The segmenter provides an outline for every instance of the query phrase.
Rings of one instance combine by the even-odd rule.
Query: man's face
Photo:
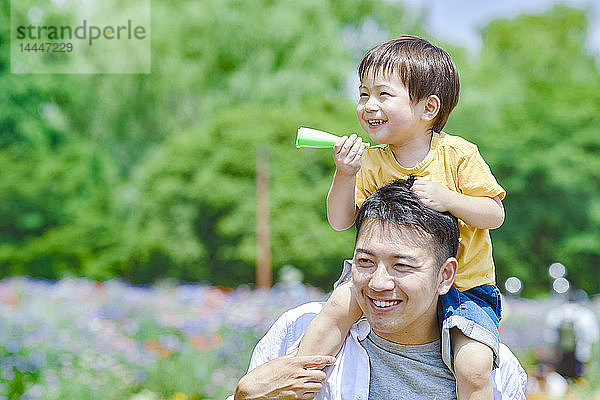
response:
[[[404,344],[419,344],[428,343],[439,338],[439,329],[437,317],[437,305],[438,295],[447,292],[454,278],[455,264],[449,268],[445,265],[438,271],[430,238],[428,234],[412,227],[397,227],[374,220],[366,220],[362,225],[355,248],[352,271],[352,277],[358,303],[375,333],[388,340]]]

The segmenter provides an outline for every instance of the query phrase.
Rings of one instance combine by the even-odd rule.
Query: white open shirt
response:
[[[368,396],[370,373],[369,360],[366,352],[359,342],[366,338],[370,331],[370,327],[367,320],[363,318],[353,325],[340,351],[337,355],[335,364],[324,369],[327,376],[323,384],[323,388],[314,399],[341,400],[367,400]],[[273,359],[286,355],[297,349],[300,341],[309,324],[322,308],[324,303],[313,302],[305,304],[284,313],[257,344],[253,352],[249,367],[249,371]],[[494,400],[524,400],[527,381],[527,376],[516,357],[505,345],[500,344],[500,368],[493,370],[494,392]],[[229,396],[228,400],[233,400],[233,396]]]

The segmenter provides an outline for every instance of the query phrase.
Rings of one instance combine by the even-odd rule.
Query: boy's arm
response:
[[[336,169],[330,190],[327,197],[327,214],[328,220],[333,229],[340,231],[346,229],[353,225],[357,210],[355,198],[356,175],[360,168],[360,161],[365,147],[360,137],[354,134],[349,137],[345,136],[339,139],[333,149],[333,155]]]
[[[337,168],[327,198],[327,217],[330,224],[335,231],[341,231],[349,228],[354,222],[357,211],[355,200],[356,175],[350,176],[339,174]]]
[[[499,196],[493,198],[487,197],[478,197],[466,195],[450,190],[438,183],[419,179],[413,184],[412,189],[415,194],[425,206],[440,212],[448,211],[449,212],[469,225],[479,229],[495,229],[499,227],[503,224],[505,215],[503,206]]]
[[[356,299],[351,282],[347,282],[338,286],[333,292],[321,311],[310,323],[301,341],[298,351],[298,356],[313,355],[326,355],[335,356],[341,348],[352,326],[362,315],[362,311]]]

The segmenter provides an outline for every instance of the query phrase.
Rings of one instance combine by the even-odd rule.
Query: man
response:
[[[306,328],[323,305],[310,303],[289,311],[280,317],[254,350],[248,374],[240,380],[234,399],[309,399],[315,396],[319,399],[456,399],[456,386],[454,377],[442,359],[440,326],[438,320],[438,297],[449,290],[454,280],[457,268],[458,228],[456,219],[449,214],[436,212],[424,206],[413,196],[408,181],[399,180],[380,188],[365,201],[356,218],[357,239],[351,267],[353,287],[364,317],[353,326],[333,364],[322,371],[318,370],[334,361],[328,357],[301,357],[285,356],[295,350]],[[494,371],[494,398],[499,399],[525,399],[526,375],[516,359],[506,347],[501,347],[500,368]]]
[[[587,292],[580,290],[571,290],[568,294],[568,302],[559,305],[548,312],[545,321],[545,330],[546,340],[554,346],[556,353],[554,363],[556,371],[565,378],[576,379],[584,375],[586,363],[590,360],[592,353],[592,347],[600,338],[600,326],[594,312],[584,305],[588,300]]]

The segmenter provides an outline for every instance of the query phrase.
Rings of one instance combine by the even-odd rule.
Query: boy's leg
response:
[[[493,399],[493,380],[492,376],[493,362],[493,352],[491,348],[484,344],[465,336],[458,328],[451,328],[451,337],[454,359],[454,370],[457,382],[458,400],[489,400]]]
[[[492,372],[493,368],[498,366],[499,340],[498,326],[501,316],[501,298],[498,288],[492,285],[483,285],[461,292],[453,286],[447,293],[440,297],[440,319],[442,323],[442,356],[447,366],[454,371],[457,381],[458,400],[477,399],[491,400],[493,396],[493,383]]]
[[[332,293],[328,300],[321,311],[309,325],[301,341],[297,355],[330,355],[334,356],[339,352],[348,333],[353,323],[357,321],[362,314],[362,312],[356,300],[351,281],[338,286]]]

